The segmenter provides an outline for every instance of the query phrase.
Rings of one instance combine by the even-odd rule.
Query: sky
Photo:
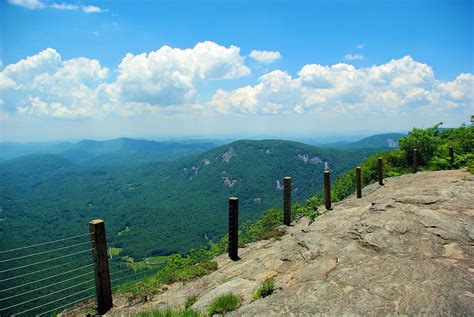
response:
[[[442,122],[447,126],[458,126],[474,115],[474,1],[415,1],[138,1],[0,0],[0,141],[38,141],[88,138],[103,139],[118,137],[247,137],[268,135],[273,137],[312,136],[333,134],[394,132],[426,127]]]

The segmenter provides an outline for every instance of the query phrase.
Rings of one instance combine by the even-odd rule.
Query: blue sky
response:
[[[265,134],[272,135],[311,135],[321,133],[403,130],[416,126],[428,126],[440,121],[455,125],[468,121],[473,109],[474,37],[474,1],[87,1],[3,0],[0,7],[2,76],[0,80],[2,140],[29,140],[92,137],[209,135],[216,136]],[[157,52],[142,59],[139,54]],[[132,54],[126,64],[123,60],[127,54]],[[170,51],[160,50],[165,45],[170,47]],[[235,123],[233,130],[226,121]]]

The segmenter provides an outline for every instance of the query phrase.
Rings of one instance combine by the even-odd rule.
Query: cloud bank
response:
[[[57,51],[50,48],[12,64],[6,65],[0,73],[0,116],[3,120],[16,116],[29,116],[76,119],[80,118],[125,117],[164,113],[175,114],[211,113],[257,115],[290,114],[317,114],[344,115],[353,113],[382,115],[415,113],[420,109],[443,112],[448,110],[471,109],[474,98],[474,74],[460,74],[452,81],[437,80],[431,67],[408,56],[368,67],[357,67],[344,63],[332,65],[306,64],[293,76],[283,70],[276,70],[263,74],[256,83],[229,90],[217,89],[207,101],[197,102],[200,91],[211,82],[220,83],[246,77],[252,73],[238,47],[234,46],[224,47],[213,42],[207,41],[196,44],[193,48],[183,49],[164,46],[155,51],[136,55],[126,54],[111,76],[111,71],[97,60],[81,57],[63,60]]]

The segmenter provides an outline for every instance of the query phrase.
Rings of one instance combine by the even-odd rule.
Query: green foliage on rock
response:
[[[218,314],[223,314],[231,311],[236,309],[239,305],[241,300],[239,296],[236,295],[231,293],[229,293],[220,296],[213,300],[209,306],[208,311],[209,315]]]
[[[204,316],[201,314],[191,309],[178,310],[170,309],[164,309],[160,310],[154,310],[147,312],[145,312],[137,313],[136,317],[197,317]]]
[[[255,300],[266,297],[272,294],[273,294],[275,288],[274,279],[275,278],[269,278],[271,279],[267,279],[260,284],[257,290],[253,296],[254,301]]]

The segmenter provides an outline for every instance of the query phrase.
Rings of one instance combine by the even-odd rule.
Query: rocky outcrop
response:
[[[236,153],[233,147],[230,147],[222,156],[222,160],[225,162],[229,162],[236,154]]]
[[[213,296],[231,291],[242,296],[241,307],[229,315],[236,316],[303,316],[326,315],[358,315],[381,316],[396,314],[438,316],[474,316],[474,176],[464,171],[441,171],[420,173],[386,179],[384,187],[374,184],[364,188],[362,200],[351,197],[334,206],[333,210],[326,212],[310,224],[306,217],[287,227],[279,227],[285,234],[277,239],[252,243],[239,250],[240,260],[235,262],[229,260],[225,254],[216,259],[219,266],[218,270],[209,275],[188,283],[171,285],[167,291],[157,296],[150,302],[142,306],[113,308],[112,314],[131,313],[163,306],[181,307],[188,296],[197,295],[198,299],[193,307],[204,311]],[[272,295],[252,302],[252,294],[261,281],[274,277],[277,289]]]
[[[310,155],[306,154],[298,154],[298,158],[302,160],[306,165],[306,163],[315,164],[322,164],[323,162],[323,160],[318,156],[311,157]]]

